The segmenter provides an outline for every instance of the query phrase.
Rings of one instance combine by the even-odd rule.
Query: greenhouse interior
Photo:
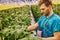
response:
[[[41,37],[38,37],[37,33],[37,29],[32,31],[28,31],[27,29],[30,25],[34,25],[38,20],[41,16],[42,15],[38,5],[39,1],[40,0],[0,0],[0,40],[43,40],[39,38]],[[59,17],[60,15],[60,0],[51,0],[53,4],[52,3],[53,7],[52,5],[54,13],[56,13]]]

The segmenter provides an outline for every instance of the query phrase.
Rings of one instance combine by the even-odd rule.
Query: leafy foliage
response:
[[[1,29],[3,29],[3,32],[2,32],[4,36],[4,38],[5,40],[9,40],[20,39],[28,35],[28,34],[32,34],[31,33],[25,30],[30,24],[30,20],[31,21],[29,9],[30,9],[28,5],[26,6],[25,6],[18,8],[9,9],[0,11],[0,15],[1,19],[0,20],[1,20],[0,25],[2,24]]]
[[[41,13],[38,5],[32,5],[32,12],[34,16],[36,22],[37,20],[38,22],[39,16],[40,18],[42,14]]]
[[[30,33],[28,30],[25,29],[30,25],[31,21],[30,14],[30,9],[28,5],[27,6],[19,7],[20,8],[15,8],[3,10],[0,11],[0,30],[4,30],[1,32],[0,31],[0,36],[3,35],[4,36],[4,40],[39,40],[41,39],[35,36],[34,35],[31,31]],[[32,9],[31,7],[35,20],[37,21],[41,15],[41,13],[39,9],[39,6],[35,5],[32,5]],[[54,13],[55,13],[60,16],[60,11],[59,13],[60,9],[60,4],[56,5],[53,5],[53,7]],[[56,7],[57,6],[59,7]]]

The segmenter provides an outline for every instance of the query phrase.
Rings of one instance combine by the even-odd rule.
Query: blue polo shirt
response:
[[[37,22],[39,26],[38,26],[37,30],[42,31],[42,35],[41,33],[42,36],[40,36],[45,38],[49,37],[53,37],[54,36],[54,32],[60,32],[60,17],[58,15],[54,14],[51,15],[51,16],[47,18],[46,16],[41,16]]]

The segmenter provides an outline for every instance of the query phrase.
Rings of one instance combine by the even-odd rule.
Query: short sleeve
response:
[[[39,18],[38,22],[37,20],[38,26],[40,24],[41,20],[41,18]]]
[[[40,24],[44,16],[41,16],[38,20],[37,22],[39,26],[39,24]]]
[[[42,30],[42,28],[40,26],[43,16],[41,16],[37,22],[39,26],[38,26],[37,30],[43,31]]]
[[[53,27],[53,32],[60,32],[60,20],[58,20],[54,22]]]

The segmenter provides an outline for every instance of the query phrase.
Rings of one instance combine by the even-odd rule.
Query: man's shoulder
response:
[[[37,23],[38,22],[42,21],[45,17],[46,16],[42,16],[38,19]]]
[[[59,16],[56,14],[54,14],[54,20],[56,21],[60,21],[60,16]]]
[[[39,18],[42,19],[46,17],[44,15]]]

